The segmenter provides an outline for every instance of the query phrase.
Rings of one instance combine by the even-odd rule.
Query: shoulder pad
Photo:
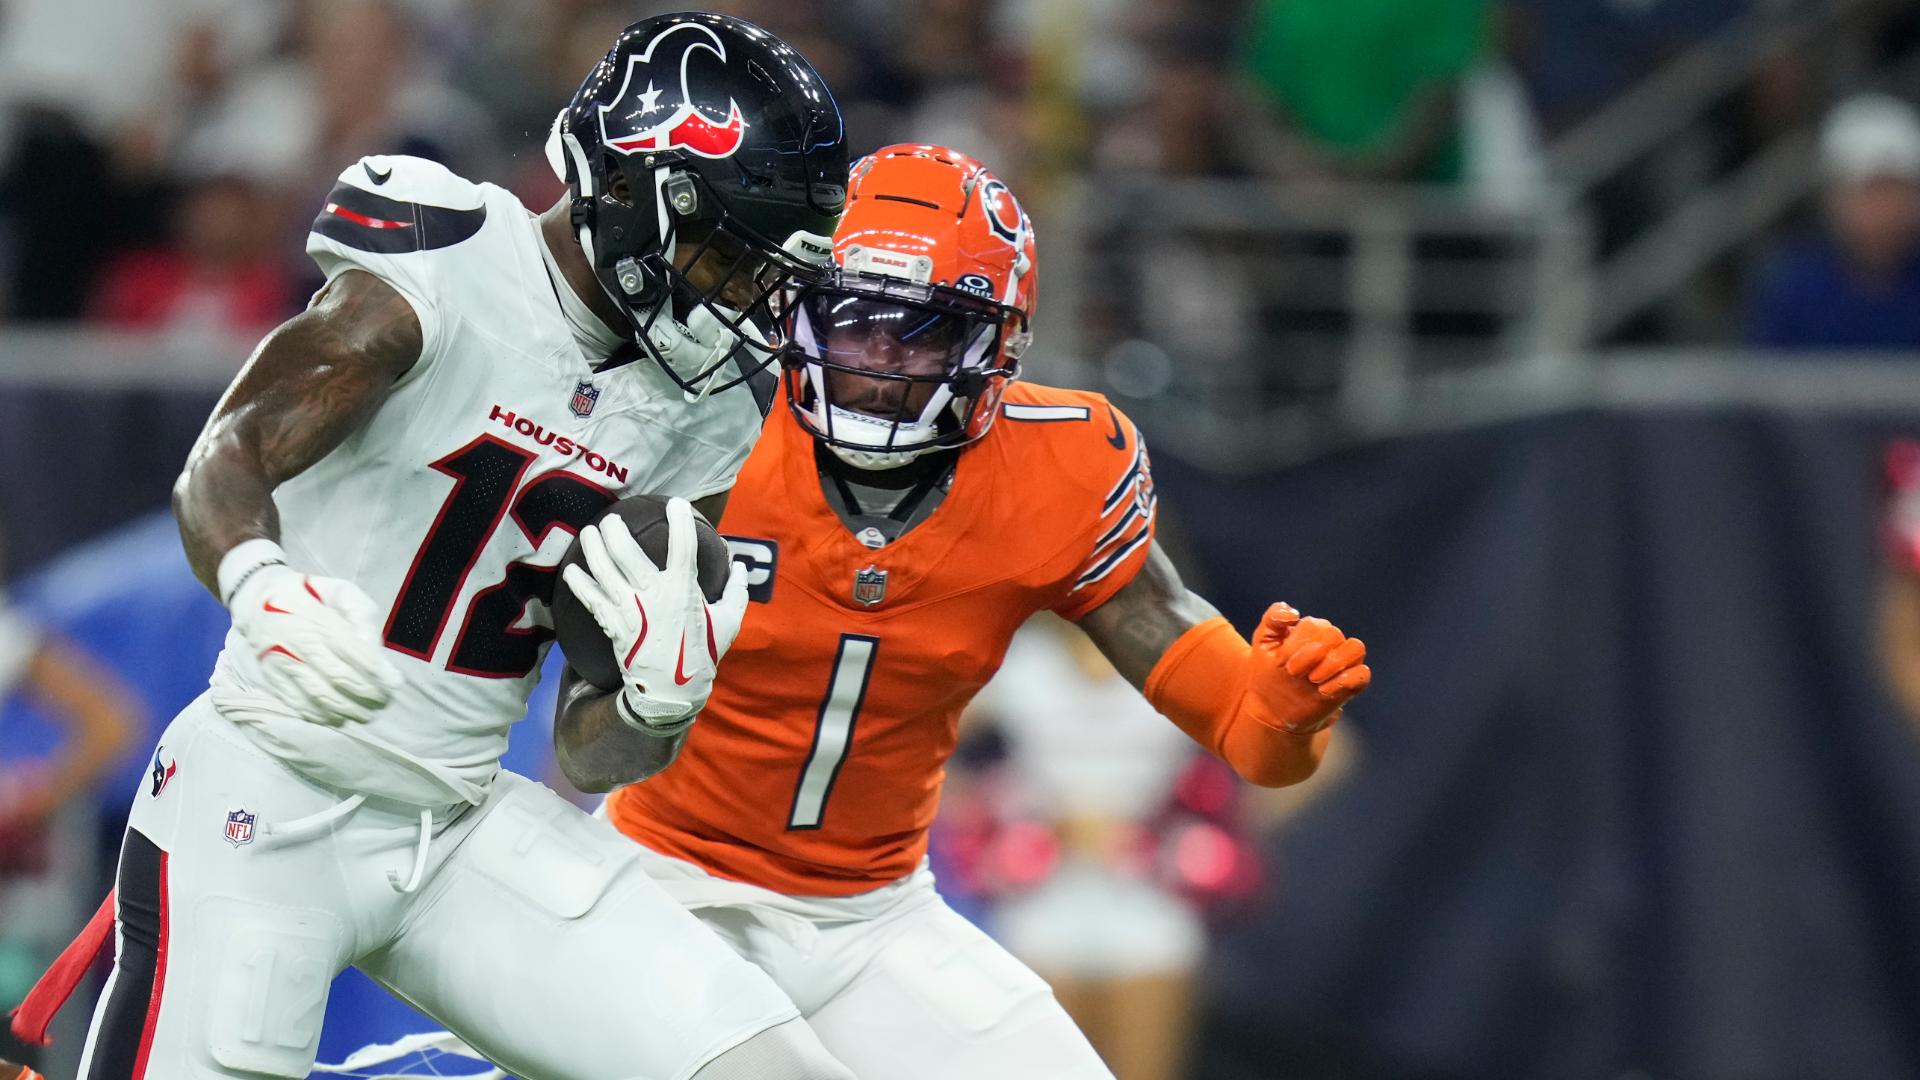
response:
[[[412,156],[366,156],[342,172],[312,226],[313,233],[354,249],[386,255],[448,247],[474,236],[485,222],[487,212],[483,190],[435,162]]]
[[[1062,424],[1054,437],[1094,449],[1103,441],[1112,452],[1129,454],[1136,450],[1139,440],[1137,431],[1129,418],[1098,392],[1066,389],[1028,383],[1016,383],[1006,395],[1001,406],[1001,419],[1018,424]]]

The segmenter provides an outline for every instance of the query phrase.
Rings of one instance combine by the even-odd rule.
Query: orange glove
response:
[[[1251,782],[1272,788],[1296,783],[1314,774],[1331,734],[1324,730],[1336,719],[1343,704],[1366,687],[1372,674],[1364,663],[1365,647],[1321,618],[1304,619],[1289,605],[1277,604],[1268,609],[1250,644],[1223,618],[1216,616],[1193,626],[1165,651],[1142,687],[1148,700],[1185,732]]]
[[[1365,663],[1365,646],[1359,639],[1350,638],[1324,618],[1305,618],[1289,604],[1276,603],[1267,610],[1253,636],[1251,666],[1244,707],[1264,725],[1295,734],[1309,734],[1325,728],[1336,719],[1344,703],[1368,687],[1372,673]]]

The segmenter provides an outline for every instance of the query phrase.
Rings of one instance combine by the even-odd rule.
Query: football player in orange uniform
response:
[[[721,526],[750,573],[752,610],[675,765],[608,798],[604,813],[640,845],[652,875],[789,993],[830,1051],[862,1078],[1092,1080],[1111,1076],[1039,978],[944,904],[925,865],[927,839],[961,710],[996,670],[1015,630],[1038,611],[1072,619],[1165,716],[1253,783],[1278,787],[1312,775],[1342,706],[1370,681],[1362,642],[1280,603],[1268,609],[1249,642],[1184,584],[1154,540],[1155,497],[1147,453],[1134,426],[1098,394],[1014,382],[1030,333],[1037,278],[1032,226],[1007,187],[972,158],[937,146],[888,146],[857,164],[828,283],[802,291],[789,307],[784,396],[742,472]],[[582,789],[606,788],[619,773],[578,758],[561,762]]]

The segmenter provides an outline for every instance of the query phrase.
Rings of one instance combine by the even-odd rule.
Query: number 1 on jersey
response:
[[[867,635],[842,634],[827,688],[819,710],[813,744],[797,784],[788,823],[788,830],[811,830],[821,827],[825,805],[850,745],[857,717],[863,703],[879,640]]]

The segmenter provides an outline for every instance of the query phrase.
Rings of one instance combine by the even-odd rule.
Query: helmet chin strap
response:
[[[848,466],[865,471],[882,471],[901,467],[911,463],[929,451],[929,447],[904,450],[886,451],[856,450],[836,444],[827,444],[828,450],[837,458]]]
[[[827,430],[836,432],[836,440],[827,443],[829,450],[847,465],[864,470],[883,470],[901,467],[936,448],[928,443],[935,430],[932,421],[916,421],[904,424],[890,421],[883,422],[842,407],[823,402],[818,423],[825,421]],[[868,440],[849,433],[856,432],[871,436],[877,427],[885,427],[887,442],[893,442],[906,436],[909,445],[899,447],[875,446],[868,448],[852,444]]]

